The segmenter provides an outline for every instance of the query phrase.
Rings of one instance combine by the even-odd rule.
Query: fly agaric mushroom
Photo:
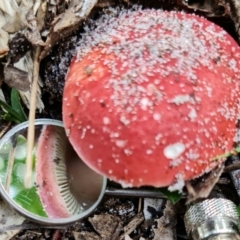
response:
[[[80,213],[82,209],[80,205],[70,190],[69,180],[67,174],[67,169],[65,163],[65,159],[69,153],[67,153],[68,140],[67,139],[63,128],[55,126],[49,125],[43,126],[38,142],[36,158],[36,181],[38,194],[44,207],[44,209],[47,214],[49,218],[64,218],[71,217],[72,215]]]
[[[201,17],[180,12],[167,12],[159,10],[138,10],[130,12],[121,12],[118,17],[107,16],[100,20],[94,30],[88,30],[81,41],[75,58],[70,66],[66,79],[63,98],[63,120],[69,139],[75,150],[85,163],[89,165],[92,169],[125,186],[137,186],[148,185],[159,187],[171,185],[170,190],[182,189],[185,181],[199,176],[213,169],[219,162],[210,159],[232,149],[236,130],[236,124],[238,113],[238,99],[240,94],[239,83],[239,72],[240,52],[237,43],[222,29],[218,26]]]

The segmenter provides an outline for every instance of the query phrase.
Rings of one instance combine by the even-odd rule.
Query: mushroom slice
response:
[[[49,217],[54,218],[62,218],[69,217],[75,214],[80,213],[81,207],[73,195],[70,190],[69,181],[67,175],[67,171],[65,161],[67,157],[67,150],[68,142],[63,128],[50,125],[43,126],[43,128],[37,144],[36,163],[36,178],[37,190],[45,210]]]
[[[184,185],[185,181],[199,176],[215,167],[223,159],[213,162],[211,159],[232,149],[236,128],[240,90],[240,52],[239,47],[232,37],[220,27],[201,17],[181,12],[170,12],[159,10],[137,10],[135,11],[123,11],[116,16],[106,16],[99,20],[95,29],[89,29],[80,41],[76,56],[73,60],[67,73],[63,99],[63,121],[71,143],[82,160],[96,171],[126,186],[136,186],[149,185],[159,187],[171,185],[170,190],[180,190]]]

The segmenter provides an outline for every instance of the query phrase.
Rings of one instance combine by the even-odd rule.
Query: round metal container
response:
[[[26,156],[26,144],[25,139],[27,135],[28,126],[28,122],[24,122],[14,127],[4,135],[0,141],[0,192],[4,200],[14,209],[19,213],[29,219],[38,223],[48,225],[64,225],[73,223],[87,216],[93,212],[103,198],[108,180],[105,177],[101,176],[93,171],[83,163],[80,158],[76,154],[76,158],[72,163],[67,165],[70,169],[68,173],[69,181],[77,200],[85,203],[82,211],[69,217],[57,218],[46,216],[42,216],[25,208],[23,201],[19,204],[19,200],[17,200],[22,190],[26,192],[29,191],[22,186],[24,177],[24,159]],[[35,154],[37,154],[36,147],[37,149],[38,139],[42,128],[49,125],[63,129],[63,124],[61,121],[49,119],[35,119]],[[14,150],[14,158],[12,166],[9,169],[9,161]],[[37,200],[30,197],[30,201],[34,209]],[[37,172],[33,173],[33,184],[35,184],[34,180],[34,176],[36,176]],[[19,191],[16,186],[21,186]],[[19,141],[21,145],[18,146]],[[10,175],[10,181],[8,180]],[[36,160],[37,156],[35,156]]]

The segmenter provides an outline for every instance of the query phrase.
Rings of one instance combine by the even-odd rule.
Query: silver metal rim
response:
[[[12,208],[25,217],[35,222],[46,225],[65,225],[73,223],[77,221],[86,217],[92,213],[100,203],[105,193],[106,188],[107,184],[107,178],[103,176],[102,175],[103,181],[102,188],[98,198],[94,204],[88,209],[79,214],[66,218],[47,218],[38,216],[26,210],[20,206],[11,198],[10,199],[9,195],[0,181],[0,193],[2,197]],[[28,121],[17,125],[10,130],[4,135],[0,141],[0,149],[6,141],[14,134],[19,131],[28,127]],[[64,127],[63,123],[62,122],[58,120],[48,119],[36,119],[35,121],[35,125],[43,125],[45,124],[57,126]]]

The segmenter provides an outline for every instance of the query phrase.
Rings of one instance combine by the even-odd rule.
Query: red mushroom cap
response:
[[[132,12],[121,12],[118,17],[105,17],[101,19],[94,30],[87,31],[80,43],[77,54],[70,67],[66,79],[63,102],[63,121],[70,141],[76,151],[85,163],[99,173],[126,186],[136,186],[149,185],[159,187],[172,185],[171,190],[183,187],[185,181],[201,175],[209,171],[219,163],[210,161],[210,159],[232,149],[236,130],[236,123],[238,114],[239,80],[239,69],[240,53],[238,45],[224,30],[205,19],[197,16],[178,12],[166,12],[159,10],[139,10]]]

